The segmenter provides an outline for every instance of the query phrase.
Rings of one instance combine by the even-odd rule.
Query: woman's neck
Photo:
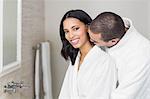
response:
[[[81,47],[80,50],[80,59],[78,67],[78,72],[79,70],[80,66],[82,63],[85,57],[90,50],[91,48],[92,50],[93,45],[90,44],[90,42],[88,42],[84,44],[85,45]]]
[[[87,42],[80,48],[80,52],[81,56],[85,56],[90,50],[90,49],[94,46],[89,43],[91,42]]]

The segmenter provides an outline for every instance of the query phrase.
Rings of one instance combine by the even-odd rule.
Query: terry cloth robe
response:
[[[88,53],[85,57],[83,62],[80,66],[79,72],[78,70],[77,72],[77,68],[79,64],[80,58],[80,52],[79,52],[75,62],[75,64],[74,66],[70,64],[67,70],[63,84],[61,90],[59,97],[59,99],[110,99],[110,94],[112,90],[116,87],[116,69],[114,60],[105,52],[101,50],[98,46],[94,46]]]
[[[129,28],[124,36],[118,43],[118,44],[111,48],[107,49],[108,53],[116,60],[116,64],[118,71],[118,78],[119,86],[113,91],[111,99],[150,99],[150,41],[144,37],[139,33],[137,31],[132,24],[131,20],[130,20],[126,18],[123,19],[126,27],[130,27]]]

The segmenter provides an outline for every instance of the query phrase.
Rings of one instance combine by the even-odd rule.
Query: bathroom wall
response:
[[[45,33],[44,26],[45,28],[44,20],[45,22],[44,13],[44,1],[42,0],[22,0],[22,8],[23,6],[22,13],[22,57],[21,68],[11,73],[0,78],[0,99],[33,99],[33,76],[34,58],[34,50],[31,48],[34,46],[39,43],[39,42],[44,41],[44,31]],[[27,88],[17,90],[17,93],[11,94],[12,95],[8,94],[2,92],[3,84],[4,86],[7,82],[12,81],[12,80],[17,82],[24,81],[25,84],[30,86]]]
[[[104,11],[112,11],[124,17],[124,16],[129,18],[132,19],[133,23],[137,29],[139,31],[145,36],[150,39],[150,27],[149,29],[150,23],[150,12],[149,14],[150,8],[150,2],[147,0],[81,0],[44,0],[22,0],[23,3],[22,16],[22,59],[21,68],[7,75],[0,78],[0,99],[33,99],[33,71],[34,63],[34,50],[31,48],[40,42],[45,40],[49,40],[51,43],[51,51],[52,75],[53,93],[54,99],[57,99],[63,80],[68,64],[61,56],[60,53],[61,47],[61,43],[59,35],[59,24],[61,19],[65,12],[71,9],[82,9],[84,10],[91,15],[92,18],[95,18],[97,14],[98,14]],[[19,81],[23,80],[26,84],[30,86],[30,88],[26,88],[18,90],[18,93],[16,93],[11,95],[2,93],[2,89],[3,85],[12,80],[19,82]]]
[[[22,74],[21,80],[22,79],[31,86],[30,90],[24,89],[21,94],[21,98],[19,99],[33,99],[33,77],[34,69],[33,71],[34,63],[34,58],[35,50],[32,49],[35,45],[42,41],[44,41],[44,35],[45,31],[44,29],[45,25],[44,23],[45,19],[44,14],[44,1],[42,0],[23,0],[22,21],[23,21],[22,26],[23,27],[22,30],[22,66],[21,70]]]
[[[51,62],[52,60],[52,66],[53,86],[53,91],[54,99],[57,99],[57,97],[59,93],[65,72],[67,68],[68,64],[61,56],[60,53],[61,47],[61,43],[59,35],[59,27],[60,21],[65,12],[71,9],[82,9],[84,10],[91,15],[92,18],[94,18],[100,13],[104,11],[112,11],[122,16],[122,17],[126,17],[130,18],[133,22],[133,23],[139,32],[140,32],[145,36],[150,39],[150,34],[148,34],[150,31],[149,27],[150,25],[148,22],[150,15],[150,10],[148,2],[148,0],[45,0],[45,37],[46,39],[51,41],[52,49]]]

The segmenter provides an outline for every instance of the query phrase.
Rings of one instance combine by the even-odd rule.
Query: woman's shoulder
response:
[[[106,56],[104,57],[109,57],[108,53],[106,53],[104,49],[96,45],[95,44],[92,48],[87,54],[85,58],[88,59],[86,58],[90,59],[88,58],[92,59],[90,58],[97,58],[102,57]],[[80,53],[79,51],[76,58],[77,59],[75,60],[80,59],[81,54]]]
[[[91,52],[92,50],[92,54],[93,53],[98,56],[107,56],[105,57],[111,56],[106,52],[104,52],[106,51],[102,48],[96,45],[92,48]]]
[[[106,52],[104,51],[106,50],[104,50],[100,47],[96,45],[92,48],[94,49],[92,51],[93,55],[91,57],[93,56],[94,59],[98,61],[107,60],[107,61],[111,60],[113,61],[115,60],[111,57],[113,56],[111,56]]]

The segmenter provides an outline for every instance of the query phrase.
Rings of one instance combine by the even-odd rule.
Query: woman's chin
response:
[[[71,45],[76,49],[80,47],[76,45]]]

